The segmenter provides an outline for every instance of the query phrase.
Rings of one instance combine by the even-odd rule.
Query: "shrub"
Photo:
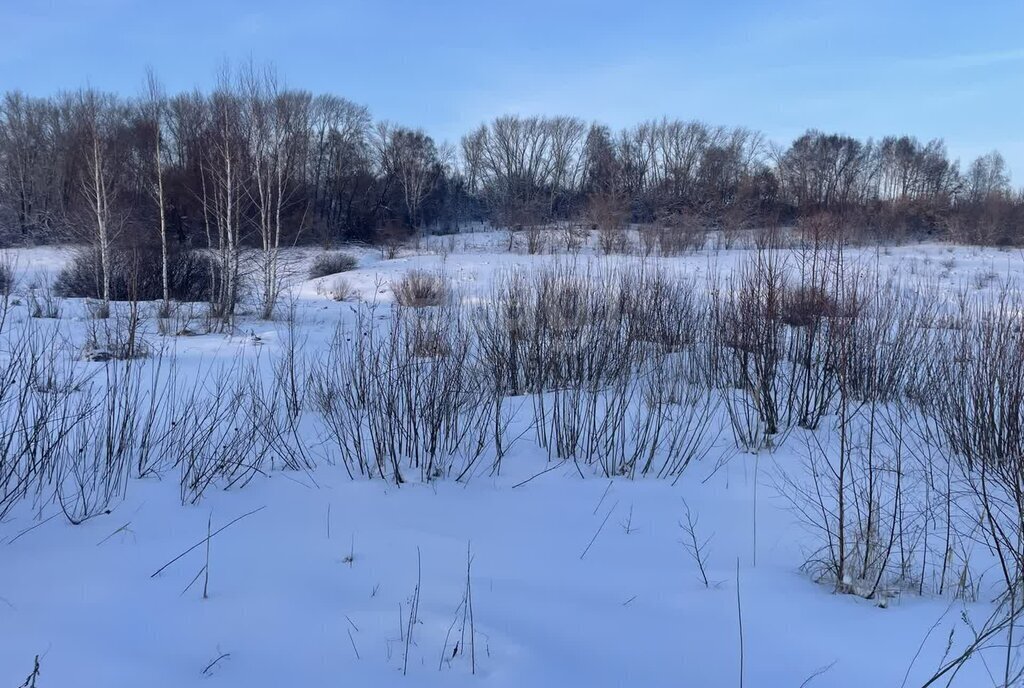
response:
[[[111,256],[111,299],[116,300],[158,300],[163,298],[161,253],[158,248],[119,248],[113,249]],[[180,301],[200,301],[209,298],[217,279],[217,269],[214,260],[199,251],[189,250],[172,253],[169,257],[169,290],[171,298]],[[98,253],[87,248],[78,252],[71,261],[59,274],[54,284],[54,291],[59,297],[101,298],[102,269]]]
[[[664,256],[681,255],[698,251],[704,248],[707,238],[707,233],[699,218],[692,215],[676,215],[667,219],[664,225],[659,226],[656,231],[656,235],[660,254]]]
[[[38,287],[32,288],[29,292],[27,300],[30,312],[30,317],[35,318],[51,318],[55,319],[60,317],[61,307],[60,299],[56,296],[48,283],[44,283],[43,287]]]
[[[100,302],[87,302],[86,306],[90,316],[86,330],[86,338],[81,357],[88,361],[99,362],[144,358],[149,355],[149,347],[143,339],[141,330],[142,318],[137,304],[131,304],[127,309],[111,313],[110,305]]]
[[[326,289],[326,295],[337,302],[347,301],[354,297],[356,293],[355,289],[349,281],[343,278],[339,277],[332,282],[329,288]]]
[[[585,245],[589,234],[586,228],[577,224],[570,224],[563,229],[562,236],[566,251],[573,253],[578,253]]]
[[[455,325],[447,320],[456,316],[446,310],[440,311],[442,317],[437,317],[438,311],[415,311],[416,315],[406,327],[407,345],[408,351],[413,357],[422,358],[435,358],[449,355],[452,351],[452,347],[447,335],[448,331]],[[423,313],[431,314],[424,318]]]
[[[357,267],[358,261],[356,257],[348,253],[337,252],[319,254],[314,260],[310,268],[309,275],[311,280],[317,278],[339,273],[350,271]]]
[[[61,270],[54,282],[54,291],[61,296],[92,298],[98,298],[101,290],[99,282],[101,274],[99,258],[84,250],[75,255],[71,262]]]
[[[389,223],[378,228],[375,232],[376,239],[379,244],[382,258],[389,260],[394,259],[398,257],[401,246],[409,240],[411,233],[407,228],[397,223]]]
[[[617,226],[610,226],[606,227],[599,227],[598,232],[598,247],[605,255],[618,254],[623,254],[629,252],[629,236],[627,232],[624,228]]]
[[[15,281],[15,274],[13,262],[10,258],[8,254],[0,254],[0,295],[8,295],[14,289]]]
[[[801,286],[785,290],[782,298],[780,318],[785,324],[795,327],[807,327],[825,318],[839,317],[841,309],[834,298],[818,286]]]
[[[450,292],[447,280],[442,274],[428,272],[421,270],[411,270],[400,280],[391,286],[397,303],[401,305],[414,308],[441,305],[448,301]]]
[[[530,225],[526,230],[527,253],[531,255],[536,255],[543,252],[546,246],[546,236],[542,227],[538,225]]]

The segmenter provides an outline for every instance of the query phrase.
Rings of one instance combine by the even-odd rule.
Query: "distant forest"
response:
[[[151,72],[141,92],[131,97],[85,89],[43,98],[8,91],[0,104],[0,234],[7,245],[71,240],[198,247],[377,241],[419,231],[451,232],[478,221],[509,228],[534,228],[567,221],[598,227],[636,223],[726,231],[799,224],[804,218],[828,216],[830,225],[862,240],[895,241],[924,236],[995,245],[1024,245],[1024,193],[1012,187],[1002,156],[994,151],[966,164],[950,159],[942,139],[923,141],[907,135],[865,140],[811,129],[787,145],[774,144],[758,131],[667,118],[650,120],[620,131],[574,117],[503,115],[465,134],[457,144],[439,143],[418,128],[374,120],[368,108],[337,96],[283,88],[273,70],[250,66],[221,72],[213,91],[167,94]]]

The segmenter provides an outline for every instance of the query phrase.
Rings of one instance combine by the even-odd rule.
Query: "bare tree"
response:
[[[261,277],[260,293],[262,318],[269,319],[272,315],[281,290],[280,252],[284,229],[284,214],[294,203],[297,189],[296,178],[301,171],[301,164],[306,152],[310,122],[311,97],[308,93],[284,90],[279,87],[277,75],[270,67],[259,72],[251,64],[243,71],[244,107],[243,115],[248,158],[252,166],[251,183],[246,186],[248,198],[255,208],[262,253],[260,269]]]
[[[81,178],[81,190],[88,203],[94,224],[94,239],[100,261],[100,295],[103,303],[96,315],[106,317],[111,299],[111,279],[114,266],[112,254],[113,242],[120,229],[123,218],[117,216],[114,207],[119,184],[116,150],[120,111],[118,105],[109,98],[90,88],[79,92],[76,101],[77,117],[82,130],[83,145],[85,149],[84,166],[85,171]]]
[[[158,230],[161,248],[161,274],[162,296],[161,315],[166,318],[170,311],[170,290],[168,242],[164,190],[164,149],[163,124],[166,107],[166,96],[155,72],[151,69],[147,69],[144,96],[139,100],[146,132],[148,136],[153,165],[152,170],[152,180],[148,187],[157,207],[158,223]]]
[[[217,88],[210,99],[209,141],[204,154],[202,168],[202,201],[209,245],[214,247],[211,228],[215,228],[217,239],[216,245],[220,274],[216,292],[213,299],[215,315],[224,325],[233,325],[236,305],[239,297],[241,270],[241,202],[243,178],[241,155],[244,143],[241,127],[241,100],[228,68],[224,67],[219,75]]]
[[[401,193],[401,199],[408,223],[414,230],[419,230],[422,220],[421,208],[425,199],[433,190],[443,172],[441,153],[448,155],[448,150],[439,151],[433,140],[421,130],[413,130],[397,127],[382,121],[377,127],[375,140],[380,168],[385,177],[394,179]]]

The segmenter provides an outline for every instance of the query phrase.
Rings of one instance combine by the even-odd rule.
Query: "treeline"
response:
[[[374,121],[368,109],[343,98],[281,87],[273,71],[249,67],[221,74],[213,91],[166,95],[152,74],[141,94],[129,98],[86,89],[41,99],[9,91],[0,104],[0,229],[8,242],[86,237],[99,244],[133,241],[216,248],[251,244],[268,248],[299,240],[324,242],[394,238],[418,229],[452,231],[474,220],[525,229],[568,220],[603,226],[639,222],[727,230],[790,224],[823,211],[866,238],[888,240],[927,235],[980,243],[1017,244],[1024,242],[1024,195],[1012,189],[1004,161],[995,151],[961,168],[939,140],[923,142],[907,135],[868,141],[810,130],[785,148],[771,144],[757,131],[666,119],[648,121],[619,132],[572,117],[501,116],[464,136],[457,146],[437,142],[421,130]]]

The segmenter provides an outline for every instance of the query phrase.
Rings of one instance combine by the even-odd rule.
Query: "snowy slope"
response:
[[[801,470],[802,446],[797,440],[759,456],[737,453],[729,436],[721,436],[711,454],[673,485],[669,481],[608,479],[553,464],[525,437],[512,447],[499,477],[482,472],[469,481],[395,484],[349,479],[339,466],[269,473],[240,489],[209,491],[197,505],[181,506],[176,480],[136,480],[113,512],[73,527],[53,507],[16,509],[0,527],[0,686],[19,686],[39,655],[42,687],[51,686],[454,686],[737,686],[780,686],[895,686],[920,684],[941,663],[952,629],[957,644],[968,634],[960,613],[981,619],[990,611],[985,601],[966,605],[940,596],[900,594],[883,609],[874,601],[834,594],[801,571],[811,539],[776,488],[778,475]],[[369,249],[359,250],[360,269],[345,275],[364,302],[391,303],[390,282],[414,266],[445,271],[465,299],[484,298],[497,271],[568,259],[564,256],[508,254],[501,234],[461,236],[457,246],[385,260]],[[952,299],[959,290],[985,291],[1024,275],[1024,258],[1018,253],[934,245],[864,251],[863,259],[907,284],[935,287]],[[147,335],[156,346],[167,345],[186,374],[201,375],[204,367],[241,356],[266,361],[283,348],[288,324],[246,319],[235,336],[205,335],[164,342],[155,332]],[[297,277],[292,294],[304,352],[314,355],[355,306],[321,296],[328,279],[302,280],[302,269],[314,251],[295,251]],[[744,250],[662,259],[666,266],[695,275],[728,272],[743,260]],[[709,540],[707,588],[683,544],[685,507],[698,517],[698,533]],[[65,253],[35,248],[17,256],[23,274],[55,275]],[[81,302],[67,301],[62,319],[44,324],[73,339],[86,328]],[[208,580],[199,574],[208,561],[205,543],[152,575],[207,534],[247,514],[210,541]],[[985,665],[979,661],[960,673],[960,685],[990,685]],[[644,260],[585,253],[576,259],[601,264]],[[473,631],[467,628],[467,551]],[[24,306],[18,306],[13,321],[25,322]]]

